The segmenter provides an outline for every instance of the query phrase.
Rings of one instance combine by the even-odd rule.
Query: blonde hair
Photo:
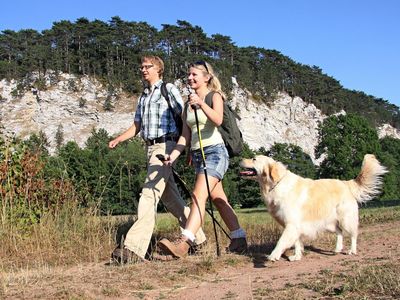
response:
[[[158,73],[160,78],[164,77],[163,76],[164,70],[164,63],[162,59],[160,57],[152,55],[146,55],[141,58],[141,63],[143,63],[145,61],[151,61],[151,63],[157,66],[158,66],[159,70]]]
[[[196,62],[191,64],[190,67],[193,67],[202,71],[204,75],[209,75],[210,77],[209,82],[208,80],[207,86],[210,91],[213,91],[219,93],[223,99],[224,101],[226,97],[223,91],[222,92],[222,87],[220,82],[218,78],[214,72],[213,68],[210,64],[205,61],[198,61]]]

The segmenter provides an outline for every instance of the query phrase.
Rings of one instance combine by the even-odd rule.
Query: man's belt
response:
[[[167,135],[150,140],[146,140],[145,142],[147,146],[150,146],[155,144],[164,143],[168,141],[175,141],[178,139],[175,136]]]

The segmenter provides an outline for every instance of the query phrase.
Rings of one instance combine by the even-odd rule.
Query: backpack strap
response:
[[[215,93],[214,91],[210,91],[206,96],[204,102],[209,106],[212,108],[213,107],[213,103],[212,100],[213,96]]]
[[[213,107],[213,103],[212,101],[213,95],[217,92],[211,91],[206,95],[205,102],[205,103],[211,107],[211,108]],[[237,113],[236,111],[232,109],[228,103],[223,99],[224,110],[225,109],[230,109],[230,110],[236,119],[241,120],[241,118]]]
[[[172,106],[166,84],[167,83],[163,82],[162,83],[160,87],[161,95],[164,97],[168,104],[169,108],[171,111],[176,125],[179,133],[180,135],[182,131],[182,121],[181,116],[179,111],[177,111],[176,106]]]
[[[164,82],[163,81],[160,87],[161,94],[165,99],[166,100],[171,111],[175,114],[180,114],[178,110],[177,112],[176,105],[172,105],[171,102],[169,95],[169,93],[167,89],[167,84]]]
[[[160,88],[162,96],[165,98],[170,108],[171,108],[170,98],[169,97],[168,91],[166,85],[165,81],[164,83],[163,81]]]

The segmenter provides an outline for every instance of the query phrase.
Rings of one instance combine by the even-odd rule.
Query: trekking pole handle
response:
[[[188,92],[188,101],[190,101],[190,95],[193,94],[193,90],[188,84],[187,88]],[[194,110],[196,110],[201,107],[197,104],[192,104],[191,107]]]

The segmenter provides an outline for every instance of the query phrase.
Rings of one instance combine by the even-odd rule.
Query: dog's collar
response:
[[[283,180],[286,175],[287,175],[288,172],[287,169],[285,173],[281,178],[269,191],[270,192],[275,189],[278,184]]]

